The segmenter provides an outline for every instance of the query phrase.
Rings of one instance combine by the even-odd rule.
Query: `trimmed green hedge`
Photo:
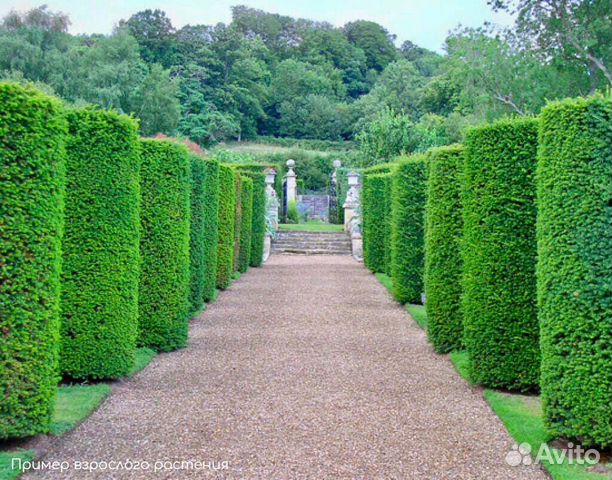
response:
[[[191,196],[190,250],[190,316],[200,311],[203,306],[206,270],[205,207],[206,200],[205,195],[206,161],[197,155],[190,154],[192,183]]]
[[[596,97],[588,99],[575,99],[554,103],[544,108],[541,118],[538,176],[538,294],[542,357],[541,385],[546,428],[553,437],[579,438],[582,445],[612,446],[612,229],[611,216],[612,180],[612,111],[609,98]]]
[[[186,148],[170,141],[146,139],[141,141],[142,153],[141,184],[142,199],[141,206],[141,251],[139,344],[160,351],[170,351],[184,346],[187,342],[190,283],[190,257],[189,253],[190,237],[191,167],[189,154]]]
[[[241,175],[247,176],[253,180],[253,203],[252,224],[251,241],[250,258],[249,262],[251,267],[257,267],[261,266],[263,258],[264,243],[266,231],[266,187],[264,170],[266,167],[262,165],[244,164],[235,166]]]
[[[463,164],[463,146],[451,146],[429,150],[427,157],[427,189],[425,213],[425,253],[424,288],[426,296],[426,309],[428,321],[428,336],[435,350],[440,353],[445,353],[463,348],[463,325],[460,305],[461,301],[461,277],[462,273],[461,244],[463,223],[462,218],[462,208],[460,196],[460,169]]]
[[[536,249],[535,227],[536,217],[535,194],[535,175],[537,140],[537,121],[533,119],[499,121],[489,126],[472,129],[466,136],[462,197],[464,209],[464,236],[462,248],[464,265],[463,284],[464,341],[469,354],[471,375],[475,382],[488,386],[523,391],[538,386],[540,360],[536,303],[536,281],[535,277]]]
[[[241,201],[241,214],[240,241],[238,265],[238,271],[242,273],[246,272],[249,266],[252,243],[253,213],[253,180],[246,176],[242,176]]]
[[[219,172],[219,199],[218,220],[219,228],[218,243],[217,266],[217,288],[224,289],[230,286],[233,272],[234,243],[236,207],[236,198],[235,171],[231,166],[221,164]]]
[[[390,215],[391,173],[371,173],[363,176],[363,185],[361,198],[362,208],[362,220],[364,259],[365,266],[372,271],[385,273],[389,272],[390,256]]]
[[[112,112],[91,108],[68,111],[69,133],[66,144],[67,156],[65,210],[65,229],[62,247],[63,253],[61,311],[61,347],[60,366],[63,373],[75,379],[119,378],[128,374],[135,361],[138,318],[140,204],[140,162],[137,123],[129,117]]]
[[[31,88],[8,83],[0,83],[0,199],[0,333],[0,440],[33,435],[48,430],[58,380],[59,308],[61,253],[60,243],[63,224],[63,198],[65,182],[65,160],[64,141],[66,126],[60,102]]]
[[[425,168],[425,158],[422,154],[402,159],[398,164],[392,176],[392,190],[391,201],[387,204],[387,208],[391,208],[391,222],[390,273],[393,283],[392,293],[395,299],[402,303],[421,303],[421,297],[423,290],[424,248],[424,216],[426,183]]]
[[[242,176],[237,172],[234,173],[235,187],[235,197],[236,201],[235,206],[234,229],[234,237],[233,258],[232,263],[233,272],[237,272],[239,268],[239,260],[241,240],[240,240],[242,220],[242,207],[241,203],[242,197]]]
[[[214,160],[207,159],[204,161],[203,190],[203,248],[204,267],[202,297],[207,302],[214,299],[216,290],[217,266],[217,255],[219,231],[219,163]]]

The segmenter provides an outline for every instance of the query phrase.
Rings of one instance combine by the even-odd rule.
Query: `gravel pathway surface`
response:
[[[53,443],[43,460],[68,462],[69,471],[33,471],[24,478],[117,478],[178,479],[193,478],[262,479],[472,479],[495,480],[548,478],[537,466],[509,467],[504,459],[514,442],[483,399],[480,391],[465,384],[446,357],[434,354],[420,328],[362,265],[345,256],[273,256],[264,268],[250,270],[192,323],[189,346],[181,351],[157,356],[149,367],[134,378],[114,386],[112,396],[80,427]],[[76,470],[74,462],[123,462],[128,460],[147,464],[80,464],[97,470]]]

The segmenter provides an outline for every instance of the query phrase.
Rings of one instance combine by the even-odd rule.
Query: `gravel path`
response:
[[[367,270],[349,257],[325,256],[274,256],[264,268],[254,269],[242,277],[199,317],[193,321],[188,349],[157,356],[149,367],[131,380],[115,385],[111,398],[79,428],[54,443],[43,460],[68,462],[70,469],[64,473],[49,471],[29,473],[25,478],[151,478],[155,479],[212,478],[277,480],[294,479],[474,479],[499,480],[548,478],[536,467],[507,467],[504,457],[514,443],[478,391],[461,380],[446,357],[433,354],[422,331]],[[74,468],[74,461],[127,461],[150,462],[150,469],[127,469],[129,464],[88,473]],[[201,460],[205,465],[184,463],[181,470],[165,470],[172,465],[156,463],[162,471],[154,472],[155,462]]]

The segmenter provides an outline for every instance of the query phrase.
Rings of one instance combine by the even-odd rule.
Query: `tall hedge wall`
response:
[[[263,258],[264,243],[266,231],[266,190],[265,175],[263,172],[266,167],[261,165],[255,165],[248,164],[244,165],[237,165],[236,168],[242,176],[247,176],[253,180],[253,202],[251,244],[250,257],[249,264],[253,267],[257,267],[261,266]]]
[[[230,285],[233,272],[233,268],[236,200],[235,172],[230,166],[224,165],[220,165],[219,176],[219,199],[218,220],[219,226],[217,264],[217,288],[224,289]]]
[[[425,212],[425,254],[424,287],[426,298],[426,309],[428,321],[428,336],[435,350],[440,353],[445,353],[463,348],[463,326],[461,308],[461,277],[462,273],[461,244],[463,223],[462,218],[462,208],[460,196],[460,169],[463,163],[463,146],[449,146],[430,150],[427,157],[427,190]]]
[[[197,155],[190,155],[192,180],[191,197],[190,250],[190,316],[201,310],[204,300],[204,294],[206,270],[205,205],[206,200],[205,193],[206,169],[206,161]]]
[[[142,155],[141,182],[141,260],[139,306],[139,344],[161,351],[170,351],[184,346],[187,340],[190,284],[190,261],[189,248],[190,242],[191,164],[187,148],[169,141],[148,139],[141,141]]]
[[[86,379],[118,378],[126,375],[133,366],[135,358],[138,317],[140,202],[140,157],[136,122],[129,117],[112,112],[89,108],[68,111],[69,133],[66,144],[67,152],[65,211],[65,231],[62,246],[63,253],[61,311],[61,351],[60,364],[62,372],[73,378]]]
[[[612,185],[612,115],[610,99],[596,97],[589,99],[576,99],[551,104],[542,111],[538,171],[538,294],[542,357],[541,383],[545,423],[550,433],[556,437],[578,438],[583,445],[612,446],[612,219],[611,211]]]
[[[374,272],[387,273],[389,269],[390,251],[390,207],[391,173],[371,173],[363,176],[363,185],[361,198],[362,206],[362,223],[364,243],[364,262],[367,268]]]
[[[46,96],[34,89],[0,82],[0,199],[0,333],[0,440],[37,434],[48,429],[58,380],[59,308],[61,254],[60,242],[63,224],[63,205],[65,157],[64,144],[66,124],[59,101]]]
[[[234,237],[233,258],[232,262],[233,268],[233,272],[237,272],[239,268],[239,260],[241,240],[240,240],[242,220],[242,176],[237,172],[234,173],[235,189],[235,199],[236,201],[235,206],[234,229]]]
[[[471,374],[475,381],[488,386],[519,390],[528,390],[538,385],[540,360],[536,303],[536,281],[535,277],[536,249],[535,227],[536,217],[535,194],[535,175],[537,139],[537,121],[533,119],[499,121],[489,126],[474,129],[467,133],[462,198],[464,209],[464,236],[462,249],[464,266],[463,283],[464,340],[469,354]]]
[[[391,208],[391,222],[390,273],[393,283],[392,292],[394,297],[400,302],[421,303],[421,295],[423,291],[424,247],[424,217],[426,180],[425,171],[425,157],[420,155],[402,159],[398,164],[392,178],[392,189],[391,200],[387,208]]]
[[[214,160],[208,159],[204,161],[203,190],[203,248],[204,268],[202,297],[204,301],[211,301],[215,296],[217,272],[217,255],[219,232],[219,163]]]
[[[241,201],[241,214],[240,241],[238,265],[238,271],[242,273],[246,272],[249,266],[252,243],[253,211],[253,180],[246,176],[242,176]]]

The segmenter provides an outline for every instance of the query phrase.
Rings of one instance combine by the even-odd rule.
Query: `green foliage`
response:
[[[575,99],[551,104],[542,111],[537,177],[538,181],[538,297],[542,355],[542,371],[541,384],[546,428],[553,437],[578,438],[583,445],[612,446],[612,313],[612,228],[610,212],[612,193],[612,151],[612,111],[609,98],[595,97],[588,99]]]
[[[239,266],[239,259],[241,242],[242,214],[242,176],[237,172],[234,173],[235,189],[235,205],[234,228],[234,238],[233,249],[232,270],[234,272],[238,272]]]
[[[402,303],[420,303],[423,290],[424,234],[424,216],[426,185],[425,158],[421,155],[400,159],[393,173],[390,200],[386,205],[390,212],[391,238],[389,251],[390,257],[390,272],[393,282],[393,294],[396,300]]]
[[[263,257],[264,241],[266,230],[266,203],[267,199],[265,177],[264,170],[266,167],[262,165],[252,164],[241,164],[234,167],[242,176],[247,176],[252,180],[253,184],[252,217],[250,258],[249,265],[253,267],[257,267],[261,266]]]
[[[88,108],[68,111],[69,134],[66,145],[67,154],[65,212],[65,229],[62,246],[63,252],[61,314],[61,347],[60,366],[63,373],[73,378],[84,379],[118,378],[126,375],[134,362],[137,336],[140,247],[140,161],[136,122],[128,117],[111,112]]]
[[[202,214],[203,222],[203,248],[202,252],[204,264],[202,295],[203,300],[207,302],[213,300],[216,295],[217,261],[219,234],[219,173],[220,167],[218,162],[214,160],[208,159],[204,161],[203,182],[203,210]]]
[[[368,159],[368,165],[372,165],[378,163],[383,163],[400,154],[415,151],[417,144],[417,140],[415,136],[414,126],[408,117],[396,113],[389,109],[381,111],[377,116],[357,137],[361,144],[361,150],[364,157]]]
[[[219,171],[219,202],[218,217],[219,231],[218,238],[217,269],[216,284],[217,288],[224,289],[230,286],[233,270],[234,246],[236,206],[236,183],[235,178],[236,174],[233,169],[229,166],[221,164]]]
[[[0,390],[2,394],[0,405],[0,440],[37,434],[48,430],[58,377],[59,308],[61,255],[60,240],[63,228],[63,197],[65,185],[65,162],[64,139],[67,128],[59,102],[31,88],[25,88],[14,84],[0,83],[0,196],[2,200],[0,204],[0,315]]]
[[[203,305],[207,270],[206,267],[206,232],[205,203],[208,199],[205,196],[206,185],[206,160],[196,155],[190,155],[192,184],[191,195],[190,245],[190,314],[192,315],[200,311]]]
[[[289,200],[287,207],[287,214],[286,223],[291,224],[296,224],[300,223],[300,217],[297,205],[297,201],[293,200]]]
[[[240,240],[238,264],[238,271],[242,273],[246,272],[249,266],[251,253],[252,243],[253,213],[253,180],[247,176],[242,176],[241,201],[240,200],[241,209]]]
[[[190,259],[189,250],[190,238],[191,168],[189,154],[185,147],[166,140],[141,140],[142,157],[141,178],[141,256],[139,306],[139,344],[160,351],[170,351],[184,346],[187,340],[190,285]]]
[[[464,315],[464,341],[470,357],[471,376],[475,382],[488,386],[518,390],[529,390],[538,385],[540,360],[536,303],[536,283],[535,274],[536,252],[535,226],[536,218],[534,173],[536,164],[537,126],[536,119],[506,120],[469,131],[466,141],[462,194],[464,229],[462,252],[464,266],[462,310]]]
[[[426,297],[426,307],[428,319],[428,337],[437,352],[444,353],[462,348],[463,326],[461,308],[461,277],[462,273],[461,244],[463,224],[462,217],[462,208],[460,196],[461,169],[463,165],[463,149],[460,145],[432,149],[427,156],[427,190],[425,212],[425,253],[424,286]]]
[[[366,170],[363,176],[363,184],[361,200],[362,208],[362,218],[364,261],[367,268],[374,272],[388,273],[390,258],[390,212],[391,190],[391,173],[370,173]]]

